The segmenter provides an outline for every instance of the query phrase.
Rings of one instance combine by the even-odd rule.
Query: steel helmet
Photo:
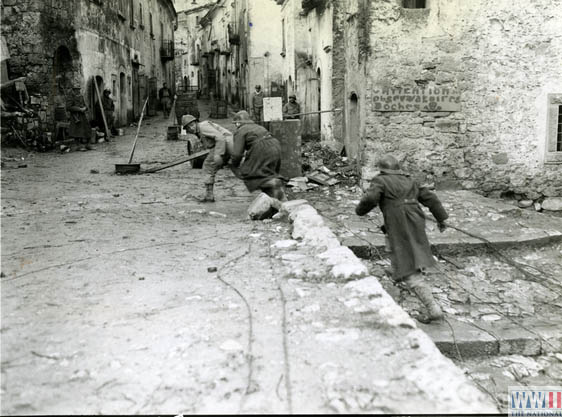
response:
[[[388,172],[392,173],[393,172],[400,171],[400,165],[397,159],[388,153],[378,160],[377,165],[380,170],[384,172]]]
[[[192,122],[197,120],[193,115],[187,114],[185,115],[183,115],[181,120],[181,124],[184,128]]]
[[[233,118],[233,122],[244,123],[251,123],[252,121],[247,111],[246,111],[243,110],[236,113]]]

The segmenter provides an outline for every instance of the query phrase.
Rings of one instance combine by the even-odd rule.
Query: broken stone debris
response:
[[[260,193],[256,198],[250,205],[248,209],[248,215],[251,220],[260,220],[269,219],[280,210],[281,206],[281,202],[278,200],[270,197],[264,193]]]

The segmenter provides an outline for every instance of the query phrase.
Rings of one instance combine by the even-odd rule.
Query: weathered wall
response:
[[[281,7],[273,1],[253,0],[248,1],[248,44],[249,78],[248,101],[254,89],[253,86],[257,85],[261,85],[266,97],[270,95],[271,82],[282,83],[282,65],[283,61],[280,55],[282,47]]]
[[[32,95],[45,98],[48,103],[45,109],[46,124],[53,124],[54,105],[63,101],[64,91],[70,89],[71,79],[79,79],[83,86],[83,92],[92,117],[94,100],[93,77],[103,77],[104,86],[112,90],[117,110],[117,122],[126,123],[133,115],[132,73],[133,69],[132,60],[137,60],[140,75],[156,79],[160,87],[164,81],[173,87],[174,71],[172,61],[163,62],[160,58],[160,48],[162,40],[173,41],[173,29],[175,21],[175,11],[168,0],[149,0],[143,3],[144,9],[137,0],[132,2],[134,8],[131,13],[129,1],[105,0],[102,4],[88,0],[74,1],[67,0],[49,1],[25,0],[21,1],[9,0],[3,2],[2,29],[11,52],[11,66],[14,76],[26,76],[28,89]],[[71,61],[57,66],[57,52],[61,47],[68,50]],[[150,15],[152,15],[153,31],[150,30]]]
[[[363,161],[363,176],[368,177],[373,174],[375,161],[382,153],[393,152],[403,161],[406,169],[420,171],[427,180],[492,193],[511,191],[533,199],[545,195],[562,194],[562,165],[544,165],[547,115],[547,93],[562,93],[562,2],[546,0],[529,1],[519,0],[489,2],[482,0],[460,1],[428,0],[428,9],[402,9],[398,0],[370,3],[368,45],[357,36],[363,30],[359,13],[354,22],[348,22],[346,37],[348,61],[346,91],[364,91],[363,109],[364,117],[363,143],[358,143]],[[460,94],[460,111],[450,112],[379,112],[374,107],[375,93],[383,88],[455,88]],[[364,78],[355,72],[360,67],[354,46],[371,53],[366,64],[367,73]]]

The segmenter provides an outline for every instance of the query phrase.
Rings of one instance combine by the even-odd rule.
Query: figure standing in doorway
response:
[[[70,125],[68,130],[69,136],[74,138],[78,143],[78,150],[83,151],[94,149],[89,144],[92,131],[86,115],[87,109],[83,96],[81,93],[81,83],[76,79],[73,83],[73,88],[67,99],[66,107],[70,115]]]
[[[252,101],[251,99],[252,107],[252,114],[253,120],[257,123],[261,123],[263,120],[263,101],[264,95],[260,85],[256,85],[254,93],[252,95]]]
[[[432,255],[429,242],[425,230],[425,216],[419,204],[427,206],[437,221],[440,232],[444,231],[446,227],[444,221],[449,217],[437,196],[426,188],[420,186],[405,173],[400,168],[398,161],[391,155],[385,155],[377,163],[380,174],[373,179],[371,186],[362,198],[356,208],[356,214],[363,216],[379,205],[383,215],[385,232],[387,233],[391,251],[391,262],[393,270],[393,279],[398,282],[402,282],[414,292],[427,309],[429,320],[439,320],[443,318],[443,312],[433,297],[431,288],[425,280],[425,271],[436,264]]]
[[[164,116],[166,119],[169,115],[171,107],[171,94],[170,90],[167,86],[167,83],[163,83],[163,87],[159,90],[159,97],[162,107]]]
[[[298,120],[300,118],[299,114],[301,113],[300,106],[296,101],[296,95],[292,93],[289,97],[289,102],[284,105],[282,109],[283,117],[283,119],[289,120],[294,119]]]

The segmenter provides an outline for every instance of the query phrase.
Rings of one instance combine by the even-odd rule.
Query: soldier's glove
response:
[[[441,233],[445,231],[447,227],[447,225],[443,222],[438,222],[438,228]]]

